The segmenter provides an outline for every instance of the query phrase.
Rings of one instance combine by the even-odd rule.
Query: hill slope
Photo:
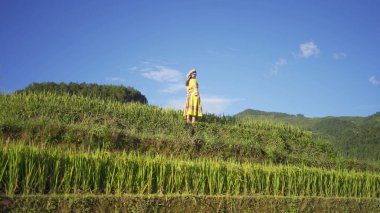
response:
[[[335,166],[338,158],[330,144],[313,138],[311,132],[287,125],[235,120],[230,118],[205,115],[203,122],[198,123],[194,129],[183,120],[181,111],[177,111],[146,105],[132,103],[128,104],[78,96],[60,95],[49,93],[38,93],[32,94],[18,93],[20,94],[0,95],[0,107],[4,110],[0,111],[0,136],[5,139],[29,141],[90,147],[91,148],[101,147],[116,150],[158,153],[173,156],[190,158],[207,157],[245,161],[282,163],[301,164],[330,167]]]
[[[134,210],[137,203],[137,210],[160,211],[166,206],[175,211],[241,211],[309,211],[305,206],[310,206],[310,211],[319,209],[335,211],[344,211],[358,209],[369,212],[378,210],[380,176],[377,168],[364,164],[358,165],[338,157],[330,144],[313,137],[311,132],[289,125],[208,115],[194,128],[183,120],[182,112],[136,103],[124,103],[74,95],[59,95],[51,93],[20,93],[0,96],[0,210],[5,211],[20,210],[50,211],[54,209],[61,211],[86,211],[98,208],[107,212],[109,208]],[[360,171],[346,170],[353,167],[372,171]],[[192,205],[183,206],[184,200],[191,200]],[[155,196],[160,196],[158,203],[153,201]],[[49,204],[44,206],[47,197]],[[270,208],[262,208],[267,204]]]
[[[326,139],[332,143],[337,151],[346,157],[369,161],[380,161],[380,114],[379,112],[371,116],[365,117],[332,117],[332,116],[320,118],[308,118],[301,115],[291,115],[283,113],[269,112],[248,109],[234,116],[237,118],[251,118],[254,120],[263,120],[290,124],[312,131],[316,135]]]

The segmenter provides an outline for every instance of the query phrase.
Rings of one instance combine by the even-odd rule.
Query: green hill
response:
[[[133,151],[157,153],[174,156],[194,158],[201,157],[215,157],[227,160],[282,163],[301,164],[330,167],[335,165],[337,158],[336,154],[331,145],[321,140],[313,138],[311,133],[289,125],[235,120],[227,117],[219,117],[212,115],[205,115],[204,119],[193,129],[184,122],[180,111],[133,103],[129,104],[74,95],[59,95],[52,93],[18,93],[16,94],[0,96],[0,105],[2,109],[0,116],[0,136],[5,140],[9,139],[57,144],[65,144],[95,148],[100,147],[113,150]]]
[[[297,126],[301,128],[306,129],[313,132],[314,135],[325,139],[330,142],[339,153],[346,157],[360,160],[380,162],[380,114],[379,112],[373,115],[366,117],[351,117],[347,116],[343,117],[333,117],[333,116],[318,118],[308,118],[301,115],[291,115],[283,113],[267,112],[249,109],[235,115],[236,118],[250,118],[254,120],[264,120],[279,123],[284,123]]]
[[[331,144],[320,138],[313,136],[312,132],[287,124],[219,116],[207,114],[194,128],[183,120],[182,111],[162,108],[134,102],[128,103],[73,94],[61,94],[45,92],[28,93],[0,94],[0,207],[0,211],[71,211],[76,212],[121,209],[128,211],[165,211],[167,206],[174,212],[203,211],[279,211],[283,212],[316,210],[343,211],[358,209],[369,212],[379,211],[380,185],[379,167],[366,163],[360,163],[339,157]],[[377,116],[370,121],[377,122]]]

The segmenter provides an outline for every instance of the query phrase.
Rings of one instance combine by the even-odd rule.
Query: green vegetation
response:
[[[182,112],[178,111],[134,103],[126,104],[113,101],[107,101],[80,96],[59,95],[51,93],[16,93],[18,94],[0,96],[0,107],[5,110],[0,111],[0,137],[5,139],[22,140],[29,142],[63,144],[68,144],[93,148],[100,148],[120,150],[159,153],[175,157],[186,156],[191,158],[204,157],[219,157],[225,160],[229,159],[244,161],[283,163],[330,167],[345,167],[335,153],[330,144],[313,138],[311,133],[288,125],[236,120],[228,118],[221,118],[211,115],[206,115],[203,122],[199,123],[194,130],[183,121]]]
[[[74,95],[72,94],[80,95],[108,100],[112,100],[119,101],[124,103],[131,102],[139,102],[145,104],[148,102],[145,96],[135,89],[131,87],[118,86],[110,85],[104,85],[81,83],[82,84],[70,82],[69,84],[63,83],[46,82],[44,83],[33,83],[22,90],[16,91],[17,92],[25,92],[29,93],[42,92],[49,92],[59,94],[61,95],[66,94]]]
[[[355,197],[380,198],[380,174],[368,172],[357,172],[345,170],[334,170],[318,168],[288,166],[282,165],[264,165],[249,163],[228,162],[208,159],[190,160],[184,160],[169,158],[158,155],[154,156],[122,153],[112,153],[105,151],[97,150],[93,152],[83,151],[64,150],[55,148],[39,147],[19,143],[3,145],[0,151],[0,161],[2,170],[0,174],[0,188],[5,190],[1,192],[10,195],[16,194],[77,193],[153,194],[157,193],[168,194],[180,193],[202,195],[253,195],[257,194],[268,195],[297,196]]]
[[[78,94],[47,92],[19,92],[0,95],[0,197],[0,211],[22,211],[21,206],[38,211],[54,211],[59,208],[63,211],[92,211],[94,207],[107,211],[113,208],[140,211],[166,211],[166,204],[179,211],[283,211],[287,212],[329,210],[334,211],[359,210],[378,211],[380,194],[380,168],[377,164],[364,163],[341,157],[326,140],[331,137],[286,124],[248,118],[224,117],[208,114],[194,127],[184,122],[181,111],[162,108],[136,102],[125,103],[112,99],[99,97],[95,98]],[[306,122],[302,115],[297,115],[298,122]],[[371,119],[375,124],[378,120],[375,114]],[[289,118],[285,115],[280,115],[281,119]],[[330,134],[336,133],[336,128]]]
[[[314,136],[321,138],[331,143],[339,154],[347,158],[356,159],[361,161],[370,162],[380,165],[380,112],[379,112],[367,117],[336,117],[312,118],[308,118],[301,115],[291,115],[283,113],[269,112],[248,109],[234,116],[237,118],[249,118],[258,121],[264,121],[279,123],[284,123],[296,126],[313,132]]]

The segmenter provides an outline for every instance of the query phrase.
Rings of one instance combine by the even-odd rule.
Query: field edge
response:
[[[264,195],[250,196],[232,196],[226,195],[212,196],[176,194],[167,195],[157,194],[136,195],[132,194],[114,195],[94,195],[90,194],[76,195],[51,195],[18,195],[12,196],[0,195],[0,211],[3,212],[162,212],[253,212],[353,212],[380,212],[380,199],[376,198],[357,198],[335,197],[295,196],[268,196]]]

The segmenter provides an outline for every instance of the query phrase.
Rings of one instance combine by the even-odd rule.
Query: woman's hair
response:
[[[189,77],[186,82],[186,86],[189,86],[189,83],[192,78],[190,77]]]

